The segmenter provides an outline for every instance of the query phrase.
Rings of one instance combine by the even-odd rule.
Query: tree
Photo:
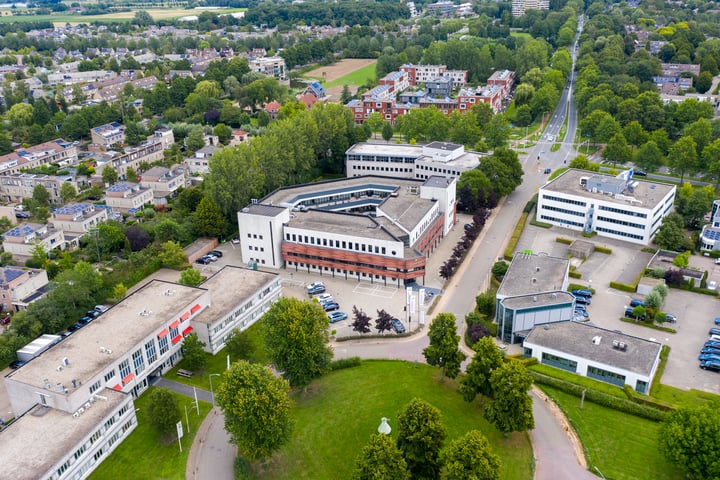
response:
[[[144,141],[147,134],[147,132],[141,123],[131,121],[126,123],[125,134],[125,140],[128,145],[138,145]]]
[[[128,167],[126,171],[126,178],[128,182],[137,183],[139,182],[139,176],[137,172],[134,168],[130,167]]]
[[[496,148],[505,146],[510,136],[510,130],[509,123],[503,114],[495,114],[490,120],[490,121],[484,130],[486,143],[491,148]]]
[[[671,250],[675,250],[683,244],[685,236],[685,232],[683,226],[683,218],[677,213],[673,212],[664,218],[660,227],[653,241],[661,248]]]
[[[206,194],[220,207],[226,219],[233,219],[237,222],[237,212],[248,205],[251,199],[262,197],[265,174],[261,167],[260,158],[251,150],[249,145],[225,148],[212,156],[209,161],[209,173],[204,176],[204,186]]]
[[[151,25],[155,22],[152,17],[146,10],[140,10],[135,13],[133,20],[133,23],[139,26],[144,27]]]
[[[195,228],[200,235],[210,237],[222,237],[227,229],[227,223],[219,207],[214,201],[207,197],[203,197],[197,207],[195,214]]]
[[[392,139],[394,132],[392,125],[388,122],[384,122],[382,126],[381,133],[383,139],[387,142],[388,142]]]
[[[352,476],[352,480],[410,480],[410,475],[407,468],[407,465],[399,450],[387,435],[380,434],[373,434],[368,443],[362,450],[356,461],[356,466]]]
[[[375,328],[377,329],[378,333],[382,334],[386,331],[390,331],[393,327],[393,321],[392,323],[393,316],[383,309],[377,311],[378,316],[375,321]]]
[[[168,437],[176,431],[176,423],[181,420],[181,414],[176,395],[172,393],[169,389],[160,387],[155,387],[148,393],[148,401],[147,412],[151,425],[163,436]]]
[[[25,103],[17,103],[10,108],[6,115],[8,120],[13,127],[28,127],[32,122],[34,109],[32,105]]]
[[[498,198],[503,197],[511,193],[522,183],[523,169],[516,152],[510,149],[504,148],[497,148],[492,155],[483,158],[481,163],[477,168],[484,173],[487,178],[490,182]]]
[[[50,194],[46,188],[41,184],[37,184],[33,190],[32,198],[32,202],[35,208],[47,206],[50,204]]]
[[[112,294],[112,299],[118,302],[123,299],[126,295],[127,293],[127,289],[122,283],[118,283],[113,287]]]
[[[328,370],[333,354],[328,345],[329,337],[327,328],[328,320],[323,310],[318,304],[291,298],[280,298],[263,316],[265,346],[269,358],[292,386],[306,386],[313,379],[323,374]]]
[[[340,103],[344,105],[348,103],[352,98],[352,94],[348,85],[344,83],[342,90],[340,98]]]
[[[650,140],[642,145],[639,149],[635,157],[634,163],[647,171],[656,171],[662,164],[662,152],[658,146],[653,140]]]
[[[196,333],[191,333],[184,338],[182,347],[183,355],[183,364],[188,370],[195,371],[204,369],[207,361],[207,355],[203,349],[206,345],[204,342],[200,341]]]
[[[76,196],[77,192],[74,186],[69,182],[63,182],[60,191],[60,196],[61,200],[64,204],[69,202],[73,200]]]
[[[632,153],[630,147],[628,147],[626,140],[623,134],[619,132],[612,137],[602,152],[602,157],[607,160],[612,161],[614,169],[617,163],[624,164],[628,162],[631,158]]]
[[[670,148],[667,156],[672,173],[681,175],[680,183],[683,183],[685,173],[695,173],[699,167],[697,150],[695,140],[689,136],[683,136],[674,144]]]
[[[354,319],[351,325],[353,330],[361,334],[367,333],[371,331],[370,325],[371,319],[362,309],[358,309],[357,306],[353,306],[353,317]]]
[[[672,462],[687,472],[688,478],[693,479],[715,479],[720,478],[720,463],[716,460],[720,454],[720,412],[715,405],[709,403],[700,406],[681,408],[669,414],[665,421],[661,424],[659,435],[659,447],[661,452]]]
[[[191,130],[185,139],[185,145],[189,152],[193,153],[204,146],[205,146],[204,135],[202,128],[195,128]]]
[[[484,417],[504,434],[515,431],[526,431],[534,428],[534,420],[532,410],[532,400],[527,393],[533,383],[532,378],[521,363],[512,361],[493,371],[490,377],[490,382],[493,393],[493,401],[484,408]]]
[[[265,459],[289,440],[292,433],[291,402],[288,396],[289,386],[287,381],[273,375],[269,368],[242,360],[232,364],[230,370],[226,371],[220,384],[216,391],[216,401],[223,411],[225,418],[225,428],[230,433],[232,442],[236,444],[242,455],[251,460]]]
[[[193,286],[197,286],[201,284],[205,279],[200,272],[200,271],[192,267],[189,267],[181,272],[179,283],[184,285]]]
[[[420,399],[414,398],[401,412],[398,417],[398,432],[397,445],[407,463],[409,472],[414,480],[433,480],[440,477],[440,470],[442,465],[439,458],[441,448],[447,435],[447,431],[441,420],[440,410]]]
[[[494,454],[488,441],[479,430],[471,430],[463,436],[453,441],[443,452],[441,456],[442,461],[445,466],[445,480],[496,480],[500,478],[500,458]]]
[[[257,346],[247,330],[234,329],[227,337],[225,341],[226,352],[230,355],[232,361],[245,360],[251,361],[257,350]]]
[[[502,366],[504,360],[492,338],[486,337],[481,339],[473,346],[476,352],[470,364],[467,366],[465,376],[460,379],[461,384],[460,389],[466,402],[472,402],[478,394],[488,397],[492,397],[492,386],[490,382],[490,378],[493,372]]]
[[[171,241],[166,241],[161,246],[160,252],[158,253],[158,257],[164,267],[176,268],[186,264],[187,258],[182,248],[178,243]]]
[[[117,182],[119,177],[117,172],[112,166],[106,165],[102,171],[102,179],[103,183],[107,185],[111,185]]]
[[[461,362],[465,360],[466,355],[458,349],[460,337],[457,335],[456,322],[455,316],[449,313],[441,313],[433,320],[428,333],[430,340],[430,345],[423,350],[423,354],[428,364],[434,366],[439,366],[442,370],[442,377],[456,378],[460,371]]]

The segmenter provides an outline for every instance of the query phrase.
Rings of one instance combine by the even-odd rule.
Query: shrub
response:
[[[532,219],[528,222],[532,225],[537,227],[549,229],[554,225],[547,223],[538,221],[534,219]]]
[[[490,332],[486,326],[480,323],[476,323],[469,327],[467,331],[467,339],[468,343],[471,347],[477,343],[481,338],[485,337],[490,336]]]
[[[253,477],[251,466],[249,461],[242,455],[238,454],[234,460],[234,476],[235,480],[251,480]]]
[[[476,304],[478,312],[488,317],[494,317],[495,313],[496,301],[496,291],[492,290],[479,294],[476,298]]]
[[[612,254],[612,250],[609,248],[598,246],[594,246],[594,252],[606,254]]]
[[[564,244],[569,245],[573,243],[573,240],[571,239],[566,238],[562,237],[557,237],[556,240],[557,243],[561,243]]]
[[[505,260],[512,260],[514,255],[516,246],[523,231],[528,215],[527,213],[523,213],[520,218],[519,222],[516,226],[512,236],[505,251],[504,256]]]
[[[537,192],[526,204],[523,210],[524,213],[529,214],[535,207],[537,203],[538,196]]]
[[[354,356],[356,357],[351,357],[339,359],[335,360],[330,363],[330,370],[332,371],[350,368],[360,366],[362,361],[360,357]]]
[[[666,366],[670,351],[670,347],[667,345],[663,345],[661,349],[660,356],[660,361],[656,370],[655,376],[651,386],[650,395],[655,396],[658,390],[661,386],[661,380]]]
[[[577,279],[581,279],[582,278],[582,274],[578,272],[574,271],[570,271],[568,274],[569,277]]]
[[[678,333],[675,329],[668,327],[657,325],[651,322],[638,322],[634,319],[632,319],[625,317],[621,317],[620,320],[626,323],[631,323],[653,329],[669,333]]]
[[[505,275],[509,267],[508,263],[504,261],[497,261],[492,267],[491,271],[494,276],[499,279],[502,279]]]

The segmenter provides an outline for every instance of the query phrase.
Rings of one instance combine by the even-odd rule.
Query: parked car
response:
[[[715,264],[717,264],[715,265],[720,264],[720,257],[715,259]]]
[[[30,214],[23,212],[17,211],[19,212],[15,212],[15,214],[16,218],[21,219],[28,219],[30,218]]]
[[[707,288],[709,290],[715,290],[717,286],[717,285],[715,281],[710,281],[709,283],[708,281]]]
[[[714,324],[720,326],[720,317],[716,317],[714,320]]]
[[[210,254],[218,258],[219,258],[223,257],[223,253],[217,250],[213,250],[208,253]]]
[[[9,314],[5,316],[0,320],[0,325],[5,325],[9,324],[11,319],[11,315]]]
[[[677,321],[677,317],[676,319],[675,315],[665,312],[665,320],[670,323],[676,323]]]
[[[720,328],[716,328],[714,327],[709,329],[708,335],[720,335]]]
[[[78,323],[85,325],[91,322],[94,318],[86,315],[81,318]]]
[[[331,294],[325,293],[326,294],[321,294],[316,297],[319,303],[324,304],[324,303],[333,302],[334,300],[333,296]]]
[[[67,328],[68,331],[73,332],[78,330],[84,326],[84,325],[80,323],[77,323],[72,325]]]
[[[235,245],[240,244],[240,241],[238,237],[235,237],[231,239],[231,243]]]
[[[211,263],[210,259],[205,256],[201,257],[196,260],[196,263],[204,265]]]
[[[324,286],[320,285],[309,288],[308,289],[308,294],[313,295],[321,293],[323,293],[326,291]]]
[[[635,319],[636,318],[633,307],[626,307],[624,316],[628,318],[630,318]],[[643,314],[638,318],[643,321],[645,320],[645,315]]]
[[[577,297],[578,296],[589,297],[590,299],[593,295],[591,291],[587,289],[576,289],[571,291],[572,294]]]
[[[644,301],[637,299],[632,299],[630,302],[629,306],[634,308],[635,307],[640,306],[645,307],[645,305]]]
[[[720,355],[720,348],[707,347],[703,347],[700,352],[702,354],[709,354]]]
[[[405,333],[405,328],[401,321],[397,318],[393,318],[392,321],[394,331],[398,334]]]
[[[720,372],[720,361],[710,360],[706,361],[701,361],[700,363],[700,367],[704,369],[713,371],[718,372]]]
[[[329,302],[321,304],[324,310],[327,311],[339,310],[339,305],[338,303],[333,301],[334,302]]]
[[[101,313],[96,310],[93,309],[86,312],[86,316],[91,317],[94,319],[101,315]]]
[[[18,360],[11,362],[9,366],[10,366],[11,369],[17,369],[23,366],[27,363],[26,361]]]
[[[308,290],[312,288],[320,286],[325,287],[324,283],[322,282],[312,282],[314,283],[310,283],[307,287]]]
[[[94,308],[95,310],[100,312],[103,313],[110,309],[108,307],[104,305],[96,305]]]
[[[698,356],[698,360],[703,361],[707,361],[709,360],[716,361],[720,362],[720,355],[713,354],[709,353],[702,353]]]
[[[327,315],[330,323],[335,323],[344,320],[348,318],[348,316],[346,312],[342,312],[336,311]]]
[[[636,176],[647,177],[647,173],[641,170],[639,170],[635,169],[633,172],[633,176]]]
[[[578,295],[576,295],[575,298],[576,304],[588,305],[592,303],[591,302],[590,298],[584,296]]]
[[[705,348],[707,347],[720,349],[720,341],[709,340],[705,342],[703,346]]]
[[[464,224],[464,229],[467,230],[472,230],[473,228],[473,224],[469,223],[465,223],[467,224]]]

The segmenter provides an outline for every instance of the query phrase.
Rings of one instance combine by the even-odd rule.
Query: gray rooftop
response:
[[[354,145],[346,151],[346,155],[351,154],[374,155],[386,155],[391,154],[394,156],[413,157],[418,158],[423,156],[423,145],[394,144],[386,143],[376,143],[362,142]]]
[[[592,362],[606,365],[622,369],[649,377],[662,345],[660,343],[578,322],[560,322],[535,327],[526,338],[524,344],[531,344],[540,346],[584,358]],[[626,347],[625,351],[613,348],[613,340],[625,343]],[[593,344],[593,337],[600,337],[599,344]]]
[[[555,305],[559,305],[571,303],[575,300],[574,296],[568,292],[561,291],[542,293],[535,295],[527,295],[510,297],[502,300],[503,305],[514,310],[519,310],[546,306]]]
[[[154,332],[158,331],[175,316],[180,317],[188,305],[194,302],[208,292],[203,288],[198,288],[157,280],[153,280],[127,297],[122,301],[84,327],[9,375],[16,381],[44,388],[44,378],[53,385],[60,384],[73,391],[72,379],[85,383],[97,375],[110,365],[129,355],[129,350]],[[62,364],[65,357],[69,359],[69,366],[58,372],[57,367]],[[111,350],[112,354],[100,353],[100,347]],[[146,316],[140,315],[145,309],[150,313]],[[168,290],[175,293],[167,295]]]
[[[211,324],[217,321],[230,312],[232,308],[245,302],[252,297],[266,285],[270,283],[279,276],[274,273],[268,273],[235,266],[227,265],[200,285],[215,293],[212,298],[212,304],[193,319],[193,322]]]
[[[453,167],[460,170],[470,170],[480,166],[480,155],[472,152],[466,152],[455,158],[446,161],[444,160],[437,160],[432,157],[428,156],[418,159],[419,164],[424,164],[441,165],[449,167]]]
[[[277,206],[261,204],[252,204],[247,207],[247,212],[256,215],[261,215],[265,216],[274,217],[286,210],[286,208]]]
[[[296,212],[294,217],[288,223],[288,227],[342,235],[355,236],[359,235],[368,238],[391,241],[400,241],[381,227],[376,218],[358,214],[329,212],[320,210],[310,210],[305,212]]]
[[[569,266],[569,260],[564,258],[540,255],[516,253],[497,292],[498,297],[529,295],[560,290],[564,287],[563,283]]]
[[[574,195],[591,199],[595,198],[621,205],[640,207],[648,209],[654,209],[670,191],[676,188],[676,186],[643,180],[633,177],[631,181],[637,185],[630,191],[626,189],[622,195],[631,197],[640,202],[632,202],[624,198],[616,198],[612,195],[604,194],[599,191],[594,193],[583,188],[580,184],[581,177],[587,177],[605,182],[610,186],[615,187],[618,181],[614,176],[573,169],[569,169],[542,187],[542,190],[551,191]]]
[[[397,197],[391,197],[385,200],[377,209],[383,212],[392,220],[396,222],[408,232],[415,228],[428,212],[432,209],[436,202],[428,199],[423,199],[418,196],[401,196]]]
[[[108,401],[97,400],[77,419],[70,413],[37,405],[18,419],[0,434],[0,450],[3,460],[3,470],[14,480],[35,480],[68,453],[68,449],[76,445],[98,427],[98,423],[115,409],[127,398],[127,394],[108,389],[98,392]]]
[[[432,187],[437,188],[446,188],[453,180],[444,176],[432,176],[425,180],[424,186]]]

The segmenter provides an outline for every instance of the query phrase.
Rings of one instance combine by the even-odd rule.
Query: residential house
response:
[[[30,169],[47,164],[56,164],[60,166],[72,165],[77,163],[77,142],[68,142],[62,139],[55,140],[29,147],[20,149],[8,154],[0,156],[0,175],[9,175],[19,173],[21,169]]]
[[[141,186],[151,189],[153,193],[153,200],[155,204],[166,204],[168,198],[175,196],[179,189],[187,186],[187,175],[185,169],[179,168],[171,171],[169,168],[157,166],[143,172],[140,182]]]
[[[19,173],[4,176],[0,176],[0,199],[12,203],[20,203],[24,199],[32,198],[33,192],[36,186],[41,185],[47,190],[50,195],[51,202],[56,203],[62,202],[61,193],[63,183],[69,183],[78,191],[86,184],[85,180],[80,179],[72,173],[60,176],[54,175]]]
[[[21,310],[27,309],[29,304],[42,298],[47,292],[48,279],[47,272],[43,269],[35,269],[24,267],[6,266],[0,268],[0,308],[4,311],[13,311],[17,312]]]
[[[114,211],[133,214],[142,209],[144,205],[152,203],[153,197],[153,191],[149,188],[135,183],[125,182],[121,182],[110,186],[106,189],[105,196],[106,205],[112,207]]]
[[[52,212],[51,223],[57,229],[63,230],[67,241],[71,237],[81,237],[100,225],[99,224],[108,220],[108,210],[104,208],[97,208],[91,203],[72,203],[56,209]]]
[[[20,259],[31,257],[36,245],[40,245],[46,253],[52,250],[63,250],[65,246],[64,232],[59,229],[49,228],[49,226],[35,223],[23,223],[2,234],[3,240],[3,249],[13,255],[13,258]]]
[[[113,122],[108,124],[102,125],[91,129],[91,137],[92,143],[106,147],[110,147],[114,145],[119,145],[125,143],[125,126],[117,122]]]

